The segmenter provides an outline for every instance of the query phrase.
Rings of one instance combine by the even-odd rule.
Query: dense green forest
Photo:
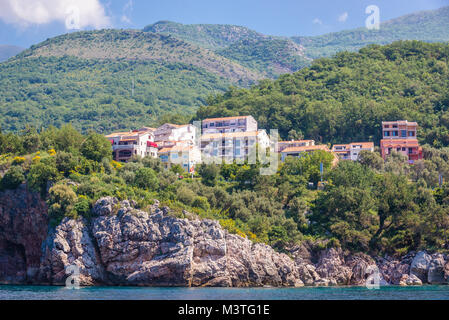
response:
[[[148,61],[128,61],[88,60],[71,57],[42,57],[15,60],[0,64],[0,125],[3,130],[14,131],[23,130],[28,123],[38,128],[63,125],[71,122],[76,128],[86,133],[90,128],[103,134],[119,129],[153,125],[167,113],[189,114],[205,103],[205,99],[210,92],[223,92],[231,83],[200,68],[179,63],[163,63]]]
[[[373,141],[378,144],[381,137],[381,121],[404,120],[417,121],[421,127],[419,134],[419,141],[435,147],[449,147],[449,45],[441,44],[431,44],[415,41],[404,41],[385,46],[373,45],[354,53],[342,52],[333,57],[316,60],[311,67],[292,74],[283,75],[277,81],[263,80],[260,84],[249,89],[230,88],[225,94],[208,98],[209,106],[200,108],[195,118],[200,119],[217,116],[252,115],[258,120],[260,128],[271,129],[279,129],[282,138],[286,139],[293,128],[300,136],[326,143],[348,143],[356,141]]]
[[[56,224],[64,217],[90,217],[90,208],[99,197],[114,196],[122,200],[135,200],[140,208],[147,209],[157,199],[172,209],[172,215],[190,219],[198,217],[216,219],[228,230],[257,242],[266,242],[281,251],[298,242],[307,241],[319,246],[340,246],[355,252],[402,255],[412,250],[423,249],[449,251],[449,184],[439,187],[437,174],[442,173],[449,180],[449,152],[425,146],[426,159],[410,166],[406,158],[394,153],[385,163],[378,153],[362,152],[360,162],[343,161],[336,167],[332,167],[332,156],[322,150],[298,158],[288,158],[286,162],[280,165],[275,175],[259,176],[260,165],[201,165],[193,179],[178,166],[164,171],[161,161],[152,158],[136,159],[126,164],[111,161],[111,143],[101,135],[92,132],[84,136],[67,124],[60,129],[50,128],[39,133],[31,127],[17,134],[0,134],[0,190],[14,189],[26,181],[30,189],[41,193],[47,200],[52,224]],[[317,183],[320,179],[320,165],[322,161],[327,185],[322,191],[310,187],[309,182]]]

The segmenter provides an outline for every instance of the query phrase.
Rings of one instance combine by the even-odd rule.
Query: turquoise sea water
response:
[[[389,286],[371,290],[360,287],[326,288],[263,288],[259,289],[253,288],[249,289],[207,288],[141,288],[119,287],[100,287],[75,289],[69,289],[60,287],[30,286],[0,286],[0,300],[416,300],[449,300],[449,286],[396,287]]]

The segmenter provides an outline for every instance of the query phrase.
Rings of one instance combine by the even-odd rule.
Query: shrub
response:
[[[26,159],[24,157],[20,157],[18,156],[14,158],[12,164],[15,165],[20,165],[24,163]]]
[[[78,199],[74,206],[74,210],[76,211],[78,215],[88,218],[90,215],[90,204],[89,199],[85,196],[81,195]]]
[[[182,186],[177,189],[177,199],[186,205],[191,206],[193,203],[195,199],[196,194],[190,189],[188,187]]]
[[[49,215],[52,220],[57,223],[61,221],[65,217],[77,218],[77,213],[75,209],[75,205],[78,199],[76,193],[69,186],[65,185],[56,185],[49,190],[49,196],[47,202],[49,206]]]
[[[210,209],[210,206],[207,199],[208,198],[197,196],[194,200],[192,204],[193,207],[200,208],[206,211]]]
[[[69,176],[70,172],[75,170],[77,165],[77,160],[71,153],[63,152],[59,152],[56,156],[55,160],[56,162],[56,166],[58,171],[64,173],[65,176]]]
[[[31,189],[35,191],[41,191],[41,193],[45,193],[47,186],[48,181],[55,181],[58,177],[58,172],[56,168],[52,166],[42,162],[38,162],[31,165],[27,178],[28,183]]]
[[[24,173],[22,168],[18,166],[12,166],[4,176],[1,181],[1,187],[5,189],[15,189],[21,185],[25,179]]]
[[[157,189],[159,183],[156,174],[153,169],[147,168],[141,168],[139,169],[138,169],[135,175],[135,180],[134,182],[136,186],[144,189],[153,190]]]

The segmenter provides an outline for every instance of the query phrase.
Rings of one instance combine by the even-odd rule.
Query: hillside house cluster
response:
[[[160,158],[166,169],[177,164],[181,166],[188,172],[194,172],[197,165],[207,158],[214,159],[214,163],[232,163],[233,161],[242,162],[255,156],[257,147],[261,150],[267,150],[270,146],[270,138],[266,131],[259,129],[257,121],[251,116],[214,118],[202,120],[201,127],[189,124],[183,125],[165,124],[158,128],[145,127],[129,132],[118,132],[106,136],[111,142],[114,161],[127,162],[133,157],[147,157]],[[422,149],[419,145],[417,138],[418,123],[414,122],[402,121],[382,122],[383,136],[381,143],[381,154],[384,159],[394,151],[402,153],[409,158],[410,163],[423,158]],[[341,160],[357,161],[361,151],[374,151],[374,142],[355,142],[347,144],[335,144],[331,149],[326,145],[316,145],[314,140],[277,141],[276,150],[283,162],[288,157],[300,157],[304,154],[320,150],[331,153],[334,158],[333,164],[335,165]]]

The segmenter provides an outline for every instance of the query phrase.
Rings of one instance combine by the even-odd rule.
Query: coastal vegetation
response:
[[[172,215],[184,218],[198,217],[216,219],[228,230],[257,242],[267,243],[282,251],[298,242],[312,240],[327,246],[341,247],[356,252],[360,251],[381,254],[402,255],[412,250],[424,249],[449,250],[449,185],[439,186],[439,174],[449,180],[449,150],[424,146],[426,159],[411,165],[400,154],[392,154],[385,163],[376,152],[362,152],[360,162],[341,161],[338,166],[332,167],[332,156],[321,150],[299,158],[288,158],[273,176],[260,176],[260,165],[237,164],[201,165],[193,179],[178,166],[166,171],[158,159],[137,158],[127,164],[111,161],[110,143],[102,136],[93,132],[83,135],[67,124],[60,129],[52,128],[38,132],[30,127],[18,134],[0,134],[0,150],[1,190],[13,189],[26,182],[30,189],[40,193],[47,200],[52,223],[57,224],[65,217],[89,219],[92,205],[101,197],[114,196],[121,200],[134,200],[140,209],[148,209],[156,199],[172,209]],[[324,168],[325,189],[318,190],[321,161]]]

